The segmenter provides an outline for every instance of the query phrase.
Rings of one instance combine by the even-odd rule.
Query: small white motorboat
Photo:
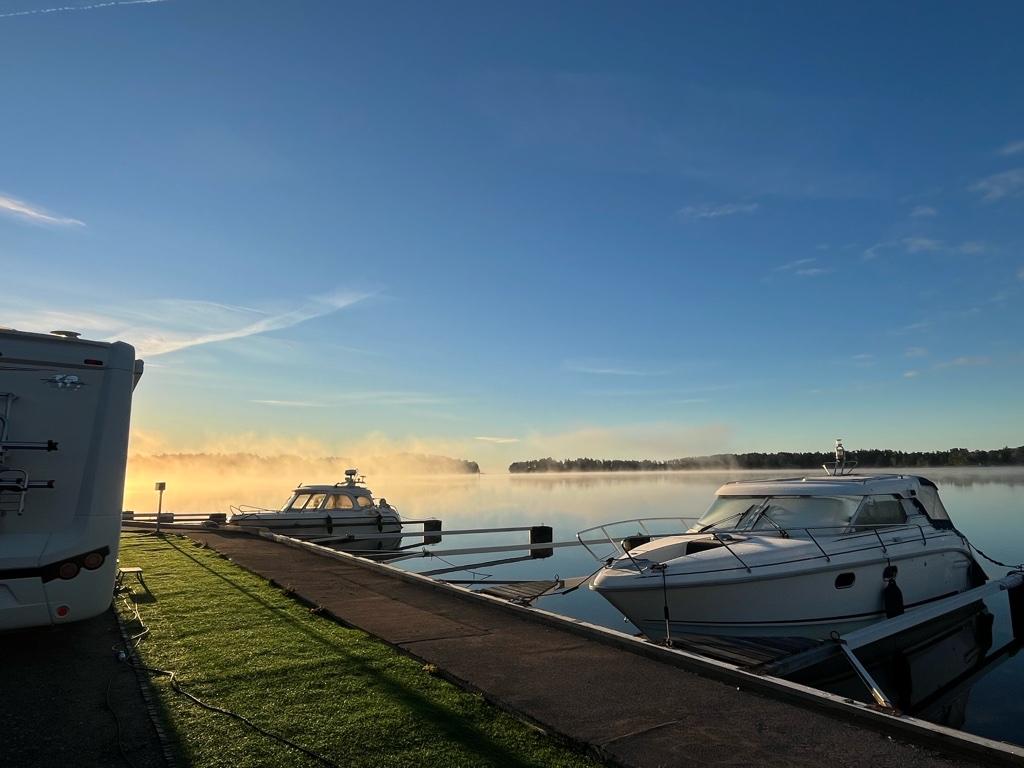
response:
[[[589,587],[608,600],[650,639],[660,641],[679,635],[827,638],[971,588],[985,582],[984,572],[974,559],[967,541],[954,527],[931,480],[911,475],[854,475],[837,440],[837,461],[826,466],[826,476],[732,482],[720,487],[709,510],[699,519],[646,518],[611,523],[581,531],[577,536],[605,565]],[[607,559],[594,549],[595,540],[606,541],[615,548]],[[639,533],[619,539],[612,530],[627,524]],[[682,533],[654,533],[671,520]]]
[[[371,549],[387,549],[396,547],[399,542],[398,536],[381,539],[379,535],[401,533],[402,527],[400,513],[383,498],[376,501],[355,468],[345,471],[346,482],[329,485],[300,485],[279,510],[245,506],[232,507],[232,513],[226,522],[247,529],[267,529],[273,532],[299,539],[331,538],[340,543],[346,540],[373,541]]]

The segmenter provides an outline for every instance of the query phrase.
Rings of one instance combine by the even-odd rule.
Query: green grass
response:
[[[583,766],[596,764],[472,694],[428,672],[422,665],[369,636],[317,616],[258,577],[184,538],[124,535],[121,545],[121,565],[142,567],[151,597],[135,587],[140,613],[151,631],[138,649],[145,665],[175,671],[183,688],[207,702],[242,714],[267,730],[284,736],[344,766]],[[163,677],[152,679],[167,720],[168,731],[176,740],[185,763],[195,766],[301,766],[321,764],[221,714],[206,711],[173,692]]]

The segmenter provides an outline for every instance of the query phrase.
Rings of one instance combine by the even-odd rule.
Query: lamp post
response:
[[[156,528],[156,531],[159,535],[162,513],[162,500],[163,494],[166,488],[166,482],[160,481],[161,482],[156,482],[154,487],[158,494],[158,508]]]

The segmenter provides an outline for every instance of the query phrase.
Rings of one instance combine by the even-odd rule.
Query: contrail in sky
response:
[[[0,13],[0,19],[14,17],[79,11],[83,11],[120,6],[126,6],[140,4],[153,4],[167,2],[167,0],[110,0],[112,1],[76,6],[61,6],[42,9],[37,9],[3,13]]]

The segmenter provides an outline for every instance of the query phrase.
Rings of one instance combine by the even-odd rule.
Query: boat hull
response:
[[[603,573],[591,587],[607,599],[650,639],[662,642],[668,633],[736,637],[796,637],[823,639],[871,624],[886,617],[884,591],[888,583],[883,574],[888,566],[896,566],[898,584],[906,610],[971,588],[970,553],[959,547],[930,547],[927,551],[901,555],[890,551],[889,556],[856,562],[841,557],[810,567],[763,575],[731,572],[716,579],[685,574],[677,575],[652,573],[643,579],[634,574]]]
[[[338,537],[341,541],[345,536],[357,540],[372,539],[380,534],[391,534],[400,533],[402,529],[400,518],[394,514],[352,515],[332,514],[321,512],[316,514],[263,513],[232,516],[228,523],[249,530],[267,529],[275,533],[298,539],[307,540],[328,537]],[[397,544],[399,540],[396,538],[387,540]]]

